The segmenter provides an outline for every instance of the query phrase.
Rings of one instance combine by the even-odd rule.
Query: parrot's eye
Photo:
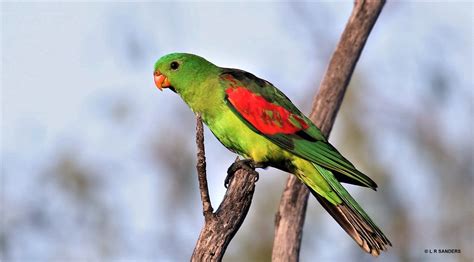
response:
[[[175,61],[173,61],[172,63],[171,61],[170,68],[173,70],[177,70],[179,67],[179,63]]]

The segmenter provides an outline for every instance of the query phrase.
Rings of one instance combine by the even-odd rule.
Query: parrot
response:
[[[178,94],[194,113],[201,116],[202,120],[214,135],[226,148],[242,157],[254,167],[273,167],[295,175],[300,181],[306,185],[317,200],[323,207],[366,253],[377,256],[392,244],[384,234],[343,186],[341,182],[370,188],[376,191],[377,185],[371,178],[358,170],[330,144],[319,128],[294,105],[287,96],[271,83],[248,72],[238,69],[220,67],[197,55],[186,53],[170,53],[159,58],[154,66],[154,81],[157,88],[161,90],[166,88]]]

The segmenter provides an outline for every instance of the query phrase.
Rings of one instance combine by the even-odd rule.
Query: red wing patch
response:
[[[308,124],[303,119],[280,106],[269,102],[259,95],[253,93],[244,87],[234,86],[226,89],[226,93],[230,102],[239,113],[253,126],[262,133],[268,135],[272,135],[280,133],[283,134],[292,134],[303,129],[308,128]]]

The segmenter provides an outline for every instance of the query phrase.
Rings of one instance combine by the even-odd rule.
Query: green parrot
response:
[[[154,82],[159,89],[167,88],[178,94],[195,114],[201,115],[203,121],[217,138],[225,147],[243,157],[255,167],[274,167],[293,174],[303,182],[326,210],[357,243],[361,248],[376,257],[391,244],[387,238],[341,184],[343,182],[376,189],[376,183],[363,173],[359,171],[330,144],[320,131],[282,92],[269,82],[243,70],[219,67],[197,55],[182,53],[172,53],[162,57],[156,62],[154,70]]]

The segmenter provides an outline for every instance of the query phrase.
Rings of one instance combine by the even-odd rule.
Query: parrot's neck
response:
[[[185,102],[192,110],[194,113],[199,114],[203,117],[203,119],[209,120],[213,118],[217,117],[222,110],[222,108],[226,106],[224,99],[225,93],[219,82],[218,77],[210,78],[208,76],[205,80],[199,81],[195,81],[191,84],[193,88],[186,88],[181,92],[179,93],[182,98]]]

